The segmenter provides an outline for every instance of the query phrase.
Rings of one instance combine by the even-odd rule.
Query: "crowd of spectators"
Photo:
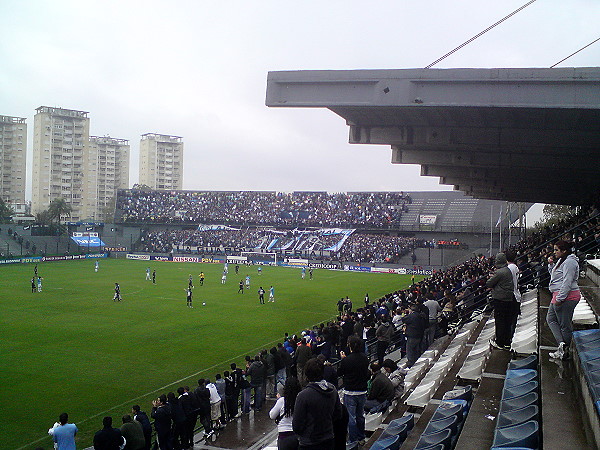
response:
[[[167,230],[147,231],[142,235],[139,250],[147,252],[202,254],[209,251],[229,249],[235,252],[248,251],[259,251],[278,252],[286,250],[310,254],[314,252],[317,260],[321,252],[328,249],[327,258],[332,260],[349,261],[360,263],[396,263],[404,256],[414,251],[415,248],[426,248],[431,242],[411,237],[389,236],[354,232],[347,237],[343,234],[324,234],[322,230],[304,231],[249,228],[239,229],[188,230],[173,229]]]
[[[117,195],[116,210],[116,221],[127,223],[212,223],[323,227],[327,226],[352,227],[387,228],[396,223],[412,201],[409,195],[404,193],[374,192],[347,193],[301,192],[286,193],[249,191],[224,192],[208,191],[170,191],[120,190]]]
[[[324,379],[323,389],[333,389],[345,386],[348,364],[334,365],[348,354],[361,354],[369,341],[376,340],[375,355],[378,361],[370,365],[369,380],[370,388],[363,408],[370,411],[387,407],[392,398],[402,395],[403,373],[393,361],[383,358],[392,345],[400,346],[402,353],[407,352],[409,367],[430,344],[435,336],[446,332],[449,323],[468,316],[472,308],[484,306],[487,293],[485,282],[494,269],[493,258],[479,255],[461,264],[439,272],[406,288],[392,292],[372,302],[366,293],[364,301],[355,299],[354,305],[361,305],[354,310],[352,300],[347,297],[337,301],[338,319],[312,327],[292,336],[286,334],[282,342],[253,356],[247,356],[241,368],[233,362],[228,369],[215,375],[214,380],[200,379],[196,388],[181,386],[177,391],[164,394],[154,401],[151,413],[159,441],[159,448],[191,448],[190,435],[199,418],[208,438],[218,429],[239,416],[264,407],[267,398],[275,398],[290,377],[296,377],[301,387]],[[551,239],[566,238],[584,253],[595,253],[600,249],[600,222],[595,211],[586,210],[565,218],[557,225],[540,230],[511,248],[517,257],[522,275],[521,284],[540,282],[532,262],[546,257],[551,246],[544,244]],[[297,433],[300,439],[311,438],[304,428],[299,429],[295,412],[288,433]],[[132,410],[133,418],[145,432],[144,421],[148,417],[135,404]],[[349,423],[350,435],[356,429],[356,418],[363,413],[353,409]],[[587,219],[587,223],[575,231],[562,232]],[[294,393],[303,402],[310,401],[299,394],[297,388]],[[338,377],[337,366],[342,376],[342,385]],[[425,332],[433,325],[435,333]],[[129,423],[129,418],[123,417],[123,423]],[[326,419],[334,420],[338,413]],[[343,442],[347,439],[343,428]]]

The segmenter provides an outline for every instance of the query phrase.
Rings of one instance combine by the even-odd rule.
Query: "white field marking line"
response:
[[[205,372],[213,369],[228,362],[244,357],[245,355],[262,349],[266,346],[281,341],[281,339],[276,339],[265,344],[255,348],[249,351],[213,365],[214,366],[209,367],[176,381],[127,401],[101,412],[80,421],[78,423],[84,423],[103,415],[116,409],[135,402],[140,399],[163,390],[174,385],[190,378],[195,377]],[[20,450],[33,445],[47,438],[43,437],[16,449],[16,450]]]
[[[126,401],[107,410],[101,412],[79,421],[78,423],[84,423],[103,415],[116,409],[135,402],[140,399],[163,390],[174,385],[190,378],[198,376],[200,374],[231,361],[235,359],[241,358],[247,354],[252,353],[274,343],[281,341],[281,339],[276,339],[265,344],[255,348],[249,351],[213,365],[214,366],[209,367],[176,381],[127,401]],[[17,450],[21,450],[44,440],[47,437],[45,436],[16,449]],[[314,324],[310,328],[321,323],[319,322]],[[334,318],[338,316],[333,316]]]

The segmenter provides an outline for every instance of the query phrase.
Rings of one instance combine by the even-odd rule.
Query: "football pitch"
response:
[[[282,341],[285,332],[292,334],[335,317],[337,300],[348,295],[356,308],[362,305],[366,292],[372,300],[410,284],[410,275],[359,273],[314,269],[314,280],[301,279],[301,269],[264,266],[259,276],[256,266],[241,266],[237,276],[231,263],[226,284],[221,284],[222,264],[209,264],[99,259],[99,271],[94,272],[94,259],[39,263],[38,271],[43,280],[43,292],[31,293],[31,281],[35,264],[0,265],[1,345],[4,407],[0,411],[0,448],[13,449],[53,448],[46,433],[62,412],[69,412],[69,421],[78,425],[78,448],[90,447],[94,432],[101,428],[102,416],[112,415],[115,426],[120,426],[122,417],[136,402],[149,414],[151,399],[185,384],[195,387],[199,377],[211,377],[228,369],[231,361],[241,365],[245,355],[253,355]],[[186,307],[186,290],[190,273],[193,277],[193,309]],[[239,283],[248,274],[251,278],[250,288],[238,294]],[[114,282],[121,285],[122,302],[113,302]],[[145,280],[147,266],[156,271],[156,284]],[[257,291],[261,285],[266,291],[264,305],[259,304]],[[275,303],[267,302],[271,284],[275,290]],[[198,274],[202,271],[206,274],[204,286],[200,286]]]

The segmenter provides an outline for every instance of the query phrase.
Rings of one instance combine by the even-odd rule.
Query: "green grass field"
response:
[[[90,446],[94,431],[100,429],[103,415],[112,415],[116,425],[135,402],[149,413],[151,398],[185,384],[195,386],[198,378],[213,375],[227,369],[230,362],[242,363],[245,355],[251,355],[282,340],[284,332],[294,333],[335,316],[338,297],[348,295],[359,307],[367,291],[372,299],[407,285],[411,277],[394,274],[375,274],[314,270],[314,280],[301,280],[300,269],[272,267],[263,267],[262,275],[257,275],[257,268],[242,266],[237,277],[231,264],[226,285],[219,280],[224,266],[217,264],[154,262],[100,259],[100,272],[94,273],[94,260],[39,263],[38,270],[43,279],[43,293],[31,293],[30,282],[34,268],[33,264],[0,265],[1,344],[4,407],[0,411],[0,448],[12,449],[41,447],[53,448],[46,432],[61,412],[67,412],[79,428],[78,449]],[[257,290],[261,284],[267,291],[271,284],[275,286],[276,303],[259,304]],[[194,277],[194,310],[186,307],[185,289],[190,272]],[[243,294],[237,294],[239,280],[247,274],[251,275],[251,287]],[[112,300],[114,281],[120,282],[123,301],[117,304]],[[149,266],[157,271],[157,285],[145,280],[145,269]],[[205,286],[200,287],[197,280],[201,270],[206,274]]]

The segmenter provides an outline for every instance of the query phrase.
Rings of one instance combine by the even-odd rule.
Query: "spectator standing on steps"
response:
[[[564,359],[568,356],[567,352],[572,339],[572,332],[573,328],[572,321],[574,310],[580,299],[581,295],[578,284],[579,270],[578,258],[572,253],[572,244],[563,240],[559,240],[553,245],[554,256],[548,259],[548,269],[550,273],[550,280],[549,289],[552,294],[552,298],[547,315],[547,322],[558,344],[558,351],[549,354],[552,359]]]
[[[507,259],[504,253],[497,253],[495,260],[495,265],[497,269],[486,283],[486,287],[491,288],[491,294],[493,301],[495,324],[495,339],[490,339],[490,344],[497,349],[510,350],[511,342],[510,334],[512,323],[512,316],[515,309],[514,286],[512,273],[507,266]]]
[[[342,359],[338,369],[338,376],[342,377],[343,381],[343,400],[349,416],[348,429],[348,439],[351,444],[364,441],[365,439],[365,429],[364,406],[366,401],[368,384],[370,376],[368,357],[363,353],[364,345],[363,341],[358,337],[353,335],[348,338],[348,347],[350,351],[349,355],[341,352]]]

